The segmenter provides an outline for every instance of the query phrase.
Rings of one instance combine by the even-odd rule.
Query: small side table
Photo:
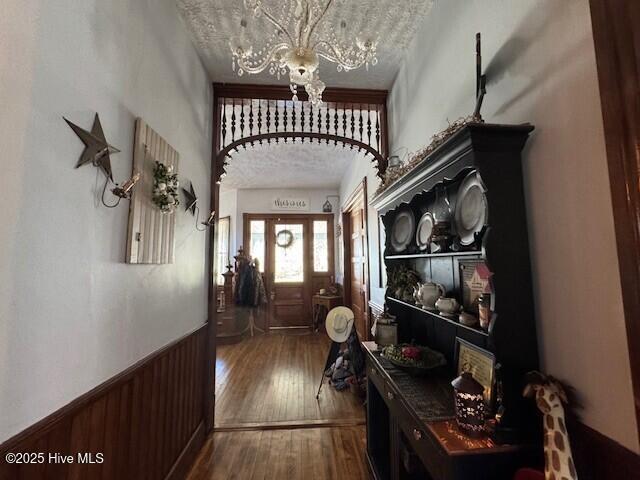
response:
[[[329,311],[334,308],[343,304],[342,296],[334,296],[315,294],[312,298],[313,324],[314,331],[318,331],[321,322],[324,322]]]

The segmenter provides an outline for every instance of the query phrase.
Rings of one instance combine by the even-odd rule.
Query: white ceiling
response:
[[[284,144],[281,140],[279,144],[266,144],[249,147],[245,150],[241,148],[239,152],[233,152],[226,168],[227,174],[222,181],[222,186],[229,189],[248,188],[338,188],[352,161],[363,161],[357,150],[346,147],[306,142],[302,144],[298,141],[294,144],[290,143]]]
[[[404,50],[431,6],[432,0],[338,0],[330,11],[328,19],[333,25],[339,25],[343,19],[351,32],[378,32],[378,64],[367,71],[363,68],[349,72],[337,72],[335,65],[321,59],[320,76],[329,87],[342,87],[380,89],[389,89],[398,70]],[[232,71],[229,41],[239,31],[241,19],[247,19],[249,38],[255,40],[254,45],[261,46],[273,31],[262,19],[255,19],[244,10],[243,0],[176,0],[178,7],[190,30],[195,44],[214,81],[219,82],[272,84],[288,84],[286,79],[278,80],[267,72],[257,75],[239,77]],[[277,6],[274,10],[281,10],[286,0],[264,0],[264,4]]]

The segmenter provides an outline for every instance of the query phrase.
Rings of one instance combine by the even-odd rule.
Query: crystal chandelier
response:
[[[336,64],[339,72],[352,70],[377,64],[376,51],[377,43],[374,39],[357,37],[346,39],[344,33],[347,27],[346,21],[339,22],[340,33],[327,21],[327,13],[337,0],[287,0],[284,6],[275,13],[265,6],[263,0],[244,0],[244,7],[256,17],[263,17],[274,29],[266,43],[256,50],[247,40],[246,34],[247,24],[246,19],[241,22],[242,34],[229,43],[233,55],[232,68],[240,77],[245,73],[257,74],[267,70],[278,78],[288,73],[294,101],[298,100],[297,89],[303,86],[309,97],[309,101],[315,106],[320,105],[325,85],[319,78],[319,58],[321,57]]]

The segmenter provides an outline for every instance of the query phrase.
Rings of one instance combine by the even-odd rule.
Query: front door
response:
[[[268,275],[271,300],[270,305],[270,327],[311,327],[311,310],[309,306],[309,292],[305,281],[308,268],[306,260],[309,256],[308,227],[308,221],[281,221],[275,220],[270,222],[271,226],[270,243],[268,247],[271,252],[271,267]]]
[[[264,276],[268,300],[268,315],[266,327],[270,329],[287,328],[310,328],[312,324],[312,296],[322,288],[326,288],[333,282],[334,262],[333,233],[333,215],[308,214],[282,215],[258,214],[245,214],[245,243],[248,247],[248,254],[259,259]]]

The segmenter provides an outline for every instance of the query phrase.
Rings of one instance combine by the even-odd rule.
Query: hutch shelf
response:
[[[419,275],[421,282],[435,282],[445,287],[448,297],[455,297],[462,305],[464,285],[470,280],[461,273],[469,265],[483,264],[491,274],[491,320],[487,329],[460,324],[458,320],[424,309],[406,295],[398,299],[398,290],[391,286],[386,291],[386,307],[396,317],[399,342],[425,345],[444,354],[448,366],[423,377],[413,377],[387,362],[373,342],[365,343],[368,379],[367,426],[368,459],[373,476],[379,480],[423,478],[441,480],[469,478],[498,480],[510,479],[518,466],[536,463],[541,450],[537,442],[539,421],[533,402],[522,397],[526,372],[538,369],[538,361],[521,160],[521,152],[533,127],[529,125],[501,125],[478,123],[463,127],[413,169],[375,197],[371,203],[380,216],[386,239],[383,254],[388,279],[400,268],[408,269]],[[412,240],[399,247],[391,241],[393,225],[398,214],[413,216],[415,226],[426,211],[433,214],[444,205],[450,210],[452,226],[459,187],[467,176],[474,172],[481,181],[487,213],[484,229],[471,245],[450,251],[434,248],[420,251],[414,231]],[[479,439],[469,438],[455,426],[451,381],[457,376],[456,354],[459,338],[489,352],[495,357],[496,365],[490,414],[495,416],[499,396],[501,419],[494,432]],[[449,230],[454,238],[457,233],[454,226]]]

